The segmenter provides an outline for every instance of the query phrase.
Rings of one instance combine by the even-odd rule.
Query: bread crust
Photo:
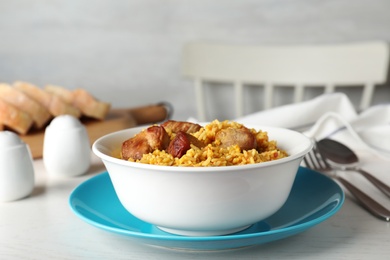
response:
[[[31,127],[33,123],[33,120],[31,116],[27,113],[20,110],[6,102],[1,99],[0,100],[0,124],[11,129],[20,134],[26,134]]]
[[[80,110],[70,104],[66,103],[63,99],[36,86],[30,83],[18,81],[14,83],[14,87],[22,91],[26,94],[40,103],[47,108],[52,115],[54,117],[67,114],[75,117],[80,119],[81,114]]]
[[[14,106],[18,109],[29,114],[33,119],[35,128],[39,129],[45,126],[51,118],[49,111],[43,106],[31,98],[21,91],[15,88],[8,84],[2,83],[0,85],[0,99]]]
[[[26,134],[33,127],[39,130],[44,128],[53,117],[68,114],[80,119],[82,115],[94,119],[102,120],[106,117],[111,107],[109,103],[102,102],[96,99],[84,89],[69,90],[60,86],[54,85],[48,85],[42,88],[30,83],[21,81],[15,81],[12,85],[7,83],[0,83],[0,130],[9,129],[21,134]]]
[[[73,92],[73,104],[78,108],[81,110],[83,115],[97,119],[102,120],[105,118],[109,111],[111,106],[109,103],[102,102],[97,100],[85,90],[83,89],[75,89]]]
[[[60,86],[56,85],[49,84],[44,87],[45,92],[46,91],[54,95],[61,97],[66,103],[71,104],[73,103],[73,92],[70,90]]]

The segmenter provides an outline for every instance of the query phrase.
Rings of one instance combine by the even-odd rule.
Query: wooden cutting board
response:
[[[105,120],[104,121],[88,119],[89,120],[82,119],[81,121],[86,127],[91,145],[100,137],[109,133],[136,126],[156,123],[161,122],[169,118],[170,114],[169,107],[165,104],[159,104],[157,105],[151,105],[142,107],[125,109],[114,109],[110,111]],[[29,145],[33,158],[36,159],[42,158],[43,150],[44,130],[39,130],[41,131],[32,132],[26,135],[21,135],[20,137],[25,143]]]

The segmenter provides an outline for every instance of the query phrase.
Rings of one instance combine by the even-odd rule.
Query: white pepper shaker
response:
[[[65,176],[78,176],[86,173],[90,166],[90,156],[91,152],[88,134],[84,125],[76,117],[69,115],[62,115],[56,117],[51,121],[50,125],[46,127],[45,131],[43,149],[43,161],[46,169],[49,174]]]
[[[21,199],[31,194],[34,187],[35,180],[33,162],[32,156],[28,145],[23,142],[18,135],[10,131],[0,131],[0,201],[7,202]]]

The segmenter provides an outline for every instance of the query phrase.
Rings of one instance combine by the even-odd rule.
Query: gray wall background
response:
[[[185,119],[190,116],[196,116],[195,100],[192,83],[180,74],[181,49],[184,43],[191,41],[204,41],[243,44],[319,44],[377,40],[390,41],[390,1],[386,0],[220,0],[48,0],[0,0],[0,81],[11,83],[16,80],[28,81],[41,86],[50,83],[64,86],[71,89],[79,87],[87,89],[98,98],[112,103],[113,107],[133,107],[165,101],[172,103],[175,109],[174,118]],[[228,104],[233,100],[231,87],[221,86],[207,92],[216,96],[211,107],[219,107],[218,112],[211,113],[212,117],[223,119],[234,117],[233,109]],[[254,112],[261,109],[261,90],[248,87],[246,113]],[[389,86],[378,87],[374,99],[374,104],[390,101]],[[353,92],[350,97],[358,97],[359,93]],[[319,94],[314,91],[306,98]],[[288,91],[279,95],[289,96]]]

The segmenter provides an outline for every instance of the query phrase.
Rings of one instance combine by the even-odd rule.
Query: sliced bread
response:
[[[38,102],[45,106],[54,117],[61,115],[67,114],[72,115],[80,119],[81,114],[80,110],[76,107],[72,105],[65,102],[62,98],[58,96],[48,92],[32,84],[25,82],[18,81],[14,83],[14,87],[22,91],[29,96],[34,99]]]
[[[60,86],[56,85],[50,85],[50,84],[45,86],[44,90],[52,94],[60,97],[66,102],[69,104],[72,104],[73,102],[73,92],[70,90]]]
[[[0,125],[2,125],[11,129],[20,134],[26,134],[31,127],[33,123],[33,118],[27,113],[18,109],[12,105],[0,99]]]
[[[33,119],[35,127],[39,129],[43,127],[51,118],[49,111],[43,106],[33,99],[31,98],[21,91],[11,86],[12,85],[2,83],[0,86],[0,99],[12,105],[18,109],[29,114]]]
[[[47,85],[44,89],[48,92],[61,98],[66,102],[76,107],[80,110],[82,115],[100,120],[104,119],[108,112],[110,108],[110,104],[99,101],[94,98],[90,93],[83,89],[77,89],[73,91],[57,85]]]
[[[79,108],[83,115],[97,119],[102,120],[105,118],[109,111],[111,106],[110,104],[105,102],[99,101],[93,97],[90,93],[83,89],[75,89],[73,92],[73,104],[78,108]]]

